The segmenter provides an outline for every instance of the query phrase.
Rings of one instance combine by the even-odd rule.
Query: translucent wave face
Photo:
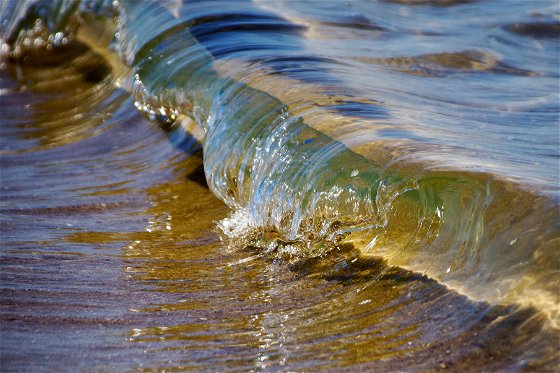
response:
[[[357,71],[335,53],[331,59],[305,53],[318,53],[306,43],[315,24],[307,18],[299,19],[287,10],[283,16],[247,5],[246,14],[240,9],[187,7],[172,15],[156,4],[132,5],[123,2],[119,44],[136,71],[136,96],[143,107],[168,107],[195,120],[204,129],[205,170],[210,188],[230,206],[250,214],[250,221],[240,220],[240,230],[246,232],[248,224],[255,230],[243,236],[250,243],[306,255],[319,255],[348,240],[372,255],[382,255],[393,263],[426,273],[474,297],[495,302],[526,302],[550,309],[557,280],[545,281],[538,273],[554,276],[555,251],[550,249],[557,231],[553,208],[544,186],[534,195],[527,191],[535,187],[510,185],[508,174],[471,173],[466,171],[492,170],[479,162],[471,168],[472,157],[478,158],[484,153],[465,131],[453,141],[445,132],[456,123],[454,119],[443,124],[419,118],[432,110],[424,106],[426,97],[406,96],[395,85],[393,73],[376,69],[381,89],[366,79],[361,86],[346,79]],[[464,49],[459,52],[416,53],[406,58],[375,57],[374,65],[389,65],[407,74],[398,76],[407,87],[418,89],[417,75],[437,85],[442,76],[452,85],[468,77],[481,84],[487,72],[514,85],[519,77],[542,76],[504,62],[491,54]],[[469,98],[460,95],[452,102],[440,99],[437,105],[463,113],[458,104]],[[538,225],[535,235],[523,235],[526,226]],[[405,105],[425,108],[408,114]],[[503,258],[507,256],[510,266],[503,266]],[[478,103],[468,103],[476,113]],[[529,296],[536,292],[545,292],[539,297]],[[542,256],[549,260],[534,260]]]
[[[503,31],[521,35],[520,27],[504,26],[499,33],[465,38],[460,50],[452,48],[454,31],[440,11],[421,7],[419,17],[433,20],[419,29],[411,29],[399,12],[401,5],[380,3],[371,8],[352,8],[339,15],[327,6],[306,14],[307,4],[299,7],[210,4],[168,8],[157,3],[119,3],[118,49],[132,66],[135,79],[131,87],[138,107],[152,118],[192,118],[204,132],[204,166],[210,189],[233,208],[249,215],[248,220],[240,219],[238,231],[232,220],[222,223],[227,233],[244,232],[251,226],[256,232],[244,235],[269,248],[276,248],[305,256],[326,253],[344,242],[352,242],[367,254],[382,255],[393,263],[425,273],[480,300],[536,304],[549,310],[558,281],[554,266],[559,255],[551,248],[558,232],[555,220],[555,201],[550,198],[556,178],[551,166],[557,158],[555,141],[547,141],[558,129],[551,124],[558,111],[547,89],[555,78],[550,68],[555,63],[552,57],[537,66],[528,66],[522,59],[506,60],[498,54],[512,55],[508,42],[492,51],[480,50],[479,41],[500,36]],[[458,20],[457,31],[479,29],[488,19],[472,21],[479,10],[476,4],[458,4],[465,7],[448,10]],[[511,87],[529,86],[544,86],[543,91],[531,91],[536,101],[533,110],[516,108],[521,97],[499,96]],[[372,37],[397,49],[391,56],[362,43]],[[524,142],[533,132],[523,125],[527,118],[543,125],[526,146]],[[381,9],[395,15],[391,22],[376,18],[374,10]],[[543,167],[516,166],[533,163],[536,156]],[[422,50],[414,46],[417,39],[425,44]],[[503,139],[511,139],[516,145],[510,147]],[[352,16],[359,9],[367,16]],[[504,20],[509,26],[516,16]],[[535,144],[545,144],[537,153]],[[515,39],[515,50],[523,42]],[[445,91],[448,84],[456,94]]]

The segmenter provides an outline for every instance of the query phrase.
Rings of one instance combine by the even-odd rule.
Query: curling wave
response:
[[[503,60],[496,52],[478,50],[468,45],[454,52],[414,53],[406,56],[372,57],[335,45],[332,50],[318,50],[309,40],[328,48],[330,37],[342,39],[351,32],[354,37],[384,39],[386,44],[398,36],[409,37],[417,31],[364,16],[341,16],[335,20],[309,18],[278,3],[252,3],[205,5],[123,0],[118,2],[64,1],[51,4],[22,2],[2,10],[11,14],[3,28],[3,54],[9,58],[24,58],[39,48],[54,48],[68,38],[80,37],[95,49],[96,39],[87,36],[99,31],[116,36],[113,46],[128,66],[121,84],[134,94],[136,107],[159,124],[192,131],[204,147],[204,168],[209,188],[233,209],[232,215],[218,224],[234,246],[255,246],[281,256],[320,256],[349,242],[366,255],[380,256],[390,264],[423,273],[473,298],[494,303],[530,305],[549,315],[552,323],[558,325],[559,245],[557,140],[550,140],[558,114],[557,96],[533,91],[529,101],[516,98],[498,103],[484,74],[498,74],[495,84],[518,87],[522,84],[551,86],[557,77],[550,69],[558,60],[544,62],[540,69]],[[471,92],[451,98],[438,92],[444,75]],[[509,122],[517,117],[539,120],[540,131],[528,140],[529,131]],[[499,31],[518,44],[519,28],[505,27]],[[480,87],[471,88],[463,76],[471,76]],[[356,78],[358,69],[377,78]],[[378,5],[390,12],[396,4]],[[513,146],[500,145],[505,138],[514,142]],[[98,23],[82,21],[93,15]],[[505,55],[509,47],[506,43],[500,49]],[[487,94],[474,100],[472,94]]]

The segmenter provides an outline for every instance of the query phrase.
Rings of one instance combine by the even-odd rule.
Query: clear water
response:
[[[436,0],[360,2],[107,2],[5,2],[0,5],[2,34],[2,267],[2,360],[8,370],[84,368],[90,370],[178,369],[213,370],[431,370],[444,369],[553,370],[558,368],[559,221],[558,217],[559,153],[559,7],[554,1],[485,2]]]

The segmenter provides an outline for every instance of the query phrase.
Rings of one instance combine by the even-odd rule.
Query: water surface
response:
[[[558,6],[553,2],[517,2],[495,2],[437,1],[322,2],[56,2],[35,6],[33,2],[7,2],[2,4],[1,135],[2,303],[2,370],[110,370],[417,371],[448,370],[553,371],[558,368],[558,44]]]

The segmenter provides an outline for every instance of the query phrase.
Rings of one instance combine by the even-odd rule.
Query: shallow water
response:
[[[116,370],[411,371],[453,370],[552,371],[558,368],[558,9],[554,2],[516,2],[505,15],[499,2],[492,6],[470,1],[387,1],[371,3],[243,2],[121,2],[115,10],[110,2],[86,2],[41,13],[47,29],[35,23],[32,3],[3,3],[3,55],[0,86],[2,194],[1,199],[2,371]],[[22,15],[29,13],[34,32],[11,38]],[[108,16],[119,14],[117,26]]]

